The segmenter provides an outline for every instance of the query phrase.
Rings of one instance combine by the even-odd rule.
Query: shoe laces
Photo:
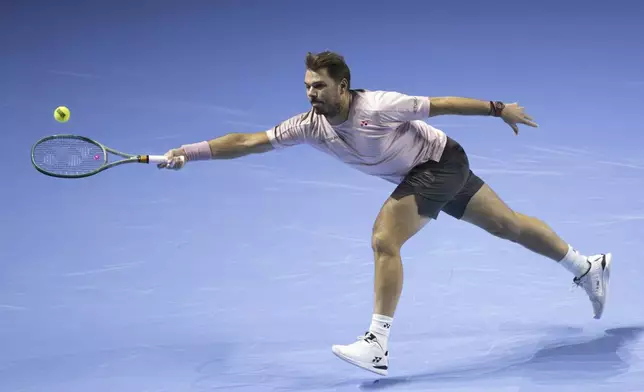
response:
[[[382,345],[378,340],[377,336],[372,333],[368,331],[363,335],[361,335],[357,337],[358,342],[363,341],[370,345],[375,345],[385,352],[384,356],[388,356],[388,351],[385,351],[385,349]]]
[[[365,341],[368,343],[372,344],[376,342],[377,342],[377,337],[372,333],[368,331],[363,335],[361,335],[357,337],[357,340],[360,341]]]

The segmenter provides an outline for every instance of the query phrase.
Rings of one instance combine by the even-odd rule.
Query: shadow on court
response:
[[[442,384],[497,380],[501,378],[516,379],[542,385],[557,385],[587,383],[592,383],[599,386],[610,378],[626,373],[630,368],[628,353],[619,350],[635,340],[644,332],[644,326],[625,327],[606,330],[604,335],[585,342],[571,342],[571,338],[562,339],[557,342],[545,345],[526,360],[516,360],[500,358],[490,363],[483,363],[456,370],[448,370],[418,374],[409,376],[384,378],[359,384],[361,389],[372,390],[385,389],[398,386],[420,386],[427,383],[438,383]]]

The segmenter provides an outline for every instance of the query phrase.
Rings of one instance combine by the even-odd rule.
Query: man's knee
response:
[[[396,239],[391,235],[384,231],[376,228],[373,232],[372,235],[371,243],[373,251],[376,255],[389,255],[391,256],[399,254],[400,252],[401,245],[397,243]]]
[[[412,193],[399,199],[391,197],[387,200],[381,209],[377,217],[372,230],[372,237],[371,244],[376,256],[399,256],[402,247],[406,241],[414,235],[428,222],[428,218],[418,215],[418,206],[416,198]]]

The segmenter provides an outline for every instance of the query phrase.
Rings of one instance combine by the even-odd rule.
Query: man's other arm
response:
[[[429,100],[430,104],[429,117],[433,117],[443,115],[462,115],[466,116],[471,115],[490,116],[494,114],[494,112],[490,101],[481,100],[461,97],[430,97]]]
[[[518,105],[518,103],[504,104],[500,102],[486,101],[476,99],[459,97],[429,97],[429,117],[452,114],[466,116],[470,115],[491,116],[499,117],[513,129],[514,133],[518,135],[519,131],[518,124],[523,124],[532,127],[538,127],[531,116],[525,113],[524,108]]]

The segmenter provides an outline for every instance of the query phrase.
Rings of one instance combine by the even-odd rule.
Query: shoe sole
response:
[[[378,374],[382,376],[387,376],[389,370],[383,369],[378,369],[360,362],[355,361],[347,357],[336,351],[336,349],[332,348],[332,353],[342,360],[348,363],[358,367],[365,370]]]
[[[608,296],[610,277],[612,258],[612,253],[608,253],[604,255],[605,259],[605,267],[603,271],[603,284],[604,282],[603,293],[604,295],[603,302],[600,313],[593,318],[600,319],[602,316],[604,311],[605,305],[608,299]]]

